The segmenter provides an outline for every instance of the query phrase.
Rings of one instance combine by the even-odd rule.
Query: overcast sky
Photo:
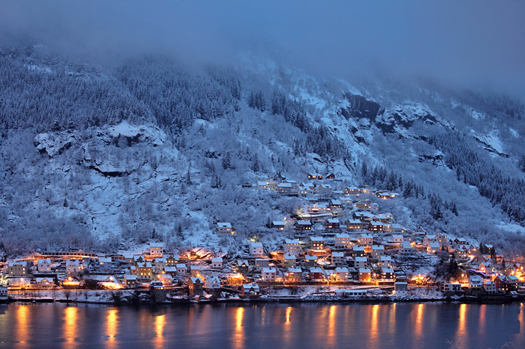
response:
[[[230,61],[239,50],[250,49],[251,45],[259,44],[277,51],[290,62],[326,75],[346,77],[380,71],[403,77],[431,77],[448,84],[457,84],[468,87],[481,86],[512,93],[525,100],[525,0],[421,1],[306,1],[196,1],[14,1],[0,0],[0,39],[6,40],[6,33],[13,35],[23,34],[76,54],[92,53],[98,55],[156,52],[172,53],[189,61]]]

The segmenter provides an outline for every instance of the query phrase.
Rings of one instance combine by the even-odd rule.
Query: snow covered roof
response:
[[[296,257],[294,254],[293,254],[285,254],[284,256],[285,260],[288,259],[294,259],[295,261]]]
[[[345,233],[339,233],[341,234],[337,234],[336,233],[335,238],[348,238],[350,237],[349,234]]]
[[[317,256],[315,255],[305,255],[305,259],[308,261],[313,261],[317,260]]]
[[[217,226],[220,228],[232,228],[231,223],[227,222],[217,222]]]
[[[300,268],[288,268],[288,272],[291,273],[302,273],[302,269]]]
[[[319,267],[311,267],[310,270],[311,273],[323,273],[323,269]]]
[[[251,242],[251,247],[258,247],[262,248],[263,246],[264,245],[260,242]]]
[[[301,220],[296,222],[299,226],[310,226],[312,225],[310,221],[304,221]]]
[[[274,268],[263,268],[263,273],[276,273],[276,269]]]
[[[402,242],[402,246],[404,249],[408,249],[413,248],[410,242],[408,241],[404,241]]]
[[[310,237],[311,241],[320,242],[324,242],[324,238],[322,237],[311,237],[311,239]]]
[[[300,244],[300,243],[298,239],[285,239],[285,243],[288,244]]]
[[[372,271],[368,268],[359,268],[359,273],[369,273]]]
[[[337,267],[335,270],[336,273],[342,273],[340,272],[346,273],[350,272],[349,271],[347,267]]]
[[[223,258],[219,257],[215,258],[212,258],[212,263],[221,263],[223,262]]]
[[[242,285],[244,292],[249,292],[253,291],[254,292],[260,292],[259,285],[255,284],[244,284]]]
[[[279,185],[278,183],[278,188],[291,188],[292,186],[292,184],[290,183],[280,183]]]
[[[332,252],[332,256],[335,257],[344,257],[344,253],[342,252]]]

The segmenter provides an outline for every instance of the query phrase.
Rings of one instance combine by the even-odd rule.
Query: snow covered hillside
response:
[[[304,181],[307,173],[334,173],[343,185],[365,184],[402,193],[402,198],[394,203],[382,203],[382,209],[393,213],[401,224],[413,229],[418,227],[490,240],[506,249],[525,247],[522,227],[525,222],[525,147],[525,107],[520,102],[499,96],[375,80],[350,82],[339,79],[320,79],[274,62],[246,55],[231,67],[189,68],[167,58],[150,57],[119,62],[116,68],[101,67],[85,62],[71,62],[31,46],[24,48],[0,48],[0,250],[12,255],[37,249],[66,248],[109,250],[154,239],[166,242],[170,248],[209,246],[231,249],[264,229],[268,221],[288,217],[303,205],[301,200],[246,187],[261,179]],[[239,234],[229,239],[215,235],[211,228],[214,221],[231,221]]]

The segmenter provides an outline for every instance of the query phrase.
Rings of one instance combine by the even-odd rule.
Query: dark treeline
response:
[[[413,198],[417,199],[428,200],[430,204],[430,214],[433,219],[438,221],[444,218],[443,210],[447,210],[456,216],[459,216],[457,205],[453,200],[449,201],[444,200],[437,194],[425,189],[422,185],[418,185],[414,180],[407,180],[403,179],[402,175],[398,174],[393,171],[388,172],[384,167],[377,166],[370,170],[365,162],[361,166],[361,177],[364,183],[368,183],[378,188],[398,193],[407,198]]]
[[[501,205],[502,210],[512,218],[519,222],[525,222],[525,203],[523,199],[525,195],[525,182],[522,180],[505,176],[500,169],[480,157],[466,142],[464,137],[457,133],[452,132],[432,137],[429,142],[434,145],[445,154],[445,160],[448,167],[456,171],[457,180],[473,186],[477,187],[481,195],[490,199],[493,205]]]

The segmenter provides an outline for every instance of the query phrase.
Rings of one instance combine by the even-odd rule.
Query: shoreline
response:
[[[30,303],[30,304],[53,303],[78,304],[87,304],[113,306],[157,306],[161,305],[165,306],[196,305],[242,304],[298,304],[302,303],[351,304],[383,304],[406,303],[440,303],[475,304],[487,304],[500,305],[521,302],[525,301],[525,296],[519,296],[515,298],[507,297],[487,298],[455,297],[429,298],[413,297],[415,298],[391,297],[358,297],[354,298],[346,297],[314,297],[308,296],[301,298],[283,298],[273,297],[269,298],[265,297],[246,299],[239,298],[219,299],[214,300],[208,299],[195,300],[187,298],[179,298],[168,300],[162,302],[146,301],[131,302],[127,301],[110,301],[70,299],[72,300],[47,298],[29,298],[0,300],[0,304]]]

